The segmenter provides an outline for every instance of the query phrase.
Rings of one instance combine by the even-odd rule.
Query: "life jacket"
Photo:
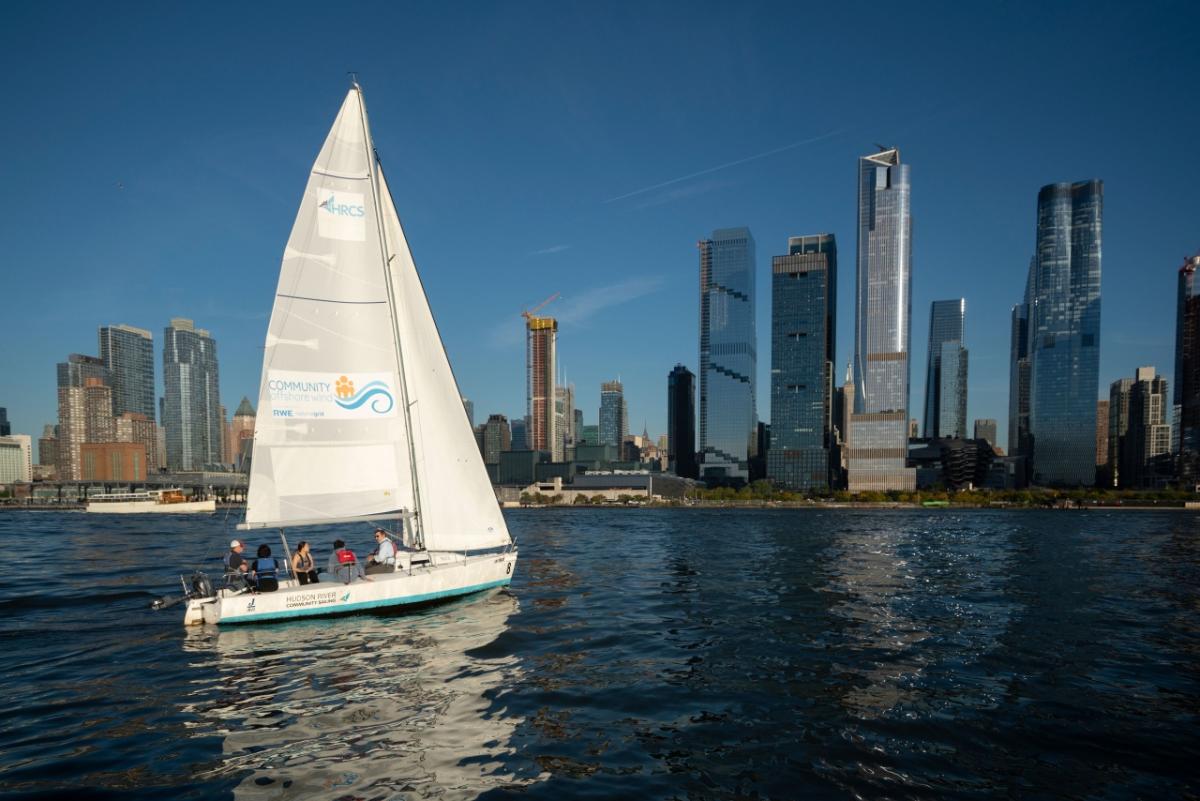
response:
[[[356,563],[356,559],[354,554],[351,550],[342,548],[335,552],[339,563],[343,565],[352,565]]]
[[[255,565],[255,571],[259,579],[267,578],[272,579],[276,578],[276,560],[272,557],[263,557],[257,559]]]

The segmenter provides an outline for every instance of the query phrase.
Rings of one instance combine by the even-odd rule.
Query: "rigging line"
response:
[[[415,260],[412,255],[411,249],[405,236],[404,244],[408,252],[409,260],[414,266],[413,273],[432,322],[444,355],[449,374],[454,385],[455,391],[459,398],[464,397],[452,365],[446,352],[444,341],[426,291],[420,273],[415,268]],[[387,188],[388,198],[396,214],[398,224],[403,233],[403,225],[390,192],[390,186],[386,179],[386,174],[379,154],[375,150],[375,162],[378,174]],[[460,403],[463,419],[468,423],[468,429],[472,428],[470,420],[467,416],[465,405]]]
[[[328,298],[320,298],[294,295],[283,293],[277,293],[275,296],[296,300],[354,305],[372,305],[387,304],[387,300],[340,300]]]
[[[334,173],[321,170],[314,168],[311,173],[317,175],[324,177],[328,177],[343,180],[355,180],[353,181],[369,180],[370,176],[353,176],[341,175]]]
[[[387,228],[383,220],[382,196],[376,168],[378,164],[377,155],[370,134],[362,88],[356,86],[368,173],[371,185],[375,219],[386,291],[391,304],[391,320],[400,391],[406,432],[405,437],[411,474],[410,482],[413,494],[413,504],[415,516],[413,523],[414,541],[424,548],[424,518],[420,482],[416,461],[416,447],[408,391],[407,377],[404,364],[404,352],[400,336],[396,295],[388,250]],[[401,227],[401,239],[405,237]]]

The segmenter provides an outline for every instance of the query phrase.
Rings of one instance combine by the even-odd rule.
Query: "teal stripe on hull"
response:
[[[511,576],[504,579],[473,586],[397,598],[341,604],[333,607],[326,607],[269,612],[230,618],[223,617],[218,621],[218,625],[252,623],[278,620],[339,614],[376,608],[408,606],[429,601],[465,595],[511,584]],[[330,586],[345,586],[339,584]]]

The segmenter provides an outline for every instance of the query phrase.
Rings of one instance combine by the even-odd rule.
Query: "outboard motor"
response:
[[[153,601],[151,605],[152,609],[157,610],[167,609],[181,602],[195,598],[207,598],[215,595],[214,587],[210,578],[203,571],[195,570],[189,580],[181,579],[185,590],[184,594],[177,596],[164,596]]]
[[[198,570],[193,572],[190,582],[191,588],[190,597],[199,598],[212,597],[215,593],[214,586],[207,574]]]

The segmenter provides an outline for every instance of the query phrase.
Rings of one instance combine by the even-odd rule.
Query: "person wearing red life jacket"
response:
[[[333,545],[334,550],[330,557],[327,567],[327,572],[335,576],[348,585],[357,577],[367,581],[372,581],[364,572],[353,551],[347,548],[343,540],[336,539]]]

